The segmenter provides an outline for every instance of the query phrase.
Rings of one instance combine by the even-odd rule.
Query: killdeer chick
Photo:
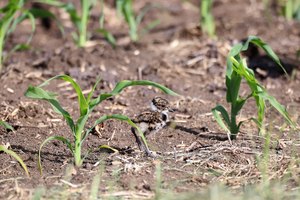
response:
[[[141,113],[132,121],[136,123],[143,133],[145,137],[151,133],[156,133],[164,127],[166,126],[169,121],[169,119],[168,112],[172,112],[173,110],[169,107],[169,103],[166,99],[159,97],[155,97],[151,102],[151,110],[148,110]],[[131,128],[131,130],[134,135],[136,139],[136,141],[140,150],[144,152],[149,156],[154,157],[153,153],[149,150],[149,149],[143,142],[143,141],[135,128]]]

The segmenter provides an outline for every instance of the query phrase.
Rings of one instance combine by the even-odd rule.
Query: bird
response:
[[[146,110],[142,112],[133,119],[132,120],[140,129],[143,133],[145,137],[152,133],[155,134],[163,128],[170,122],[168,113],[175,111],[169,107],[169,101],[161,97],[156,97],[152,99],[150,106],[151,109]],[[151,157],[155,157],[155,156],[144,143],[140,135],[138,134],[136,129],[132,127],[131,130],[135,138],[139,148],[141,151],[146,153],[146,155]]]

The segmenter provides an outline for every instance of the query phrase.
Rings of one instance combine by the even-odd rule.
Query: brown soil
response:
[[[257,70],[259,80],[290,112],[294,120],[299,122],[300,100],[299,81],[300,83],[299,62],[296,56],[300,43],[300,22],[287,21],[274,12],[266,12],[261,1],[250,1],[220,0],[216,1],[213,10],[216,22],[218,39],[210,39],[201,33],[198,23],[198,5],[177,0],[171,1],[153,1],[161,5],[161,10],[153,9],[147,15],[142,25],[160,17],[160,25],[145,35],[135,44],[129,42],[124,24],[107,21],[107,27],[118,36],[119,45],[114,49],[99,35],[95,34],[89,47],[79,49],[72,42],[71,38],[62,38],[54,22],[48,30],[39,23],[29,51],[14,52],[6,61],[4,69],[1,73],[0,108],[0,117],[14,126],[16,130],[10,133],[0,126],[0,144],[6,144],[23,158],[30,171],[30,178],[27,178],[19,164],[7,154],[0,153],[0,183],[0,199],[13,198],[17,199],[28,198],[39,185],[59,191],[68,187],[70,191],[77,193],[74,197],[83,198],[88,194],[93,177],[98,174],[99,166],[103,168],[100,187],[102,193],[113,191],[129,191],[135,194],[135,198],[151,198],[155,189],[155,172],[160,162],[162,170],[163,187],[177,191],[199,191],[209,184],[221,182],[235,189],[261,181],[265,138],[258,135],[257,127],[250,121],[244,124],[237,139],[230,144],[224,131],[218,126],[211,113],[211,109],[217,104],[226,105],[225,98],[226,88],[224,83],[226,56],[232,44],[245,38],[249,35],[257,35],[267,42],[290,68],[292,78],[288,80],[273,68]],[[84,151],[102,145],[108,145],[119,150],[119,154],[105,150],[98,150],[89,155],[85,161],[82,168],[67,170],[69,165],[73,161],[69,150],[60,142],[50,142],[42,150],[43,176],[40,175],[37,165],[37,155],[41,142],[50,136],[58,135],[73,139],[71,133],[63,119],[53,111],[47,103],[28,99],[23,95],[29,85],[37,85],[49,78],[59,74],[69,74],[77,80],[84,90],[90,89],[98,77],[103,78],[96,92],[110,91],[117,82],[126,79],[142,79],[154,81],[162,84],[183,95],[179,97],[167,96],[152,88],[146,87],[130,87],[119,95],[104,102],[96,108],[87,125],[93,124],[94,120],[105,114],[119,113],[132,117],[148,107],[150,100],[155,96],[162,96],[168,99],[177,112],[170,114],[177,127],[168,127],[148,138],[150,149],[161,155],[155,159],[144,156],[138,149],[129,126],[125,123],[113,120],[105,122],[100,135],[91,134],[85,142]],[[275,110],[267,109],[266,122],[268,130],[271,134],[271,140],[268,169],[270,180],[288,178],[289,188],[298,187],[299,165],[293,163],[291,156],[299,157],[299,133],[291,131]],[[74,91],[59,81],[54,82],[47,88],[60,94],[60,100],[65,108],[76,117],[79,112]],[[14,44],[25,41],[29,33],[29,24],[25,21],[10,37],[6,45],[7,52]],[[249,101],[239,116],[239,120],[248,119],[256,114],[254,101]],[[262,62],[266,58],[262,55],[255,58],[254,62]],[[135,4],[137,10],[147,4],[143,1]],[[246,95],[247,88],[244,83],[241,92]],[[287,169],[291,170],[288,176]],[[95,25],[97,13],[95,12]]]

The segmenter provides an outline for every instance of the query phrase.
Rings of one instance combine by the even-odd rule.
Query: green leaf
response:
[[[296,123],[292,121],[289,115],[289,114],[284,107],[284,106],[281,105],[274,97],[270,95],[264,90],[260,92],[257,95],[264,99],[265,100],[267,100],[281,115],[287,120],[290,125],[294,128],[296,127]]]
[[[152,86],[157,88],[164,92],[164,93],[175,96],[178,96],[178,94],[166,87],[162,85],[151,81],[145,80],[140,80],[134,81],[124,80],[120,82],[115,86],[115,87],[112,92],[113,95],[115,95],[119,93],[125,88],[131,86]]]
[[[50,141],[55,140],[61,141],[62,142],[67,145],[67,146],[70,150],[73,153],[71,154],[75,153],[73,151],[73,147],[70,141],[67,139],[61,136],[52,136],[50,137],[49,137],[45,140],[43,142],[40,146],[38,154],[38,165],[41,175],[42,173],[41,157],[41,151],[43,146]]]
[[[28,176],[29,176],[29,172],[26,165],[25,164],[21,158],[13,151],[6,148],[5,146],[1,145],[0,146],[0,151],[2,151],[8,154],[17,160],[20,164],[24,170],[27,175]]]
[[[255,78],[254,72],[250,69],[248,68],[246,62],[243,60],[241,58],[239,63],[234,57],[231,57],[230,59],[232,64],[232,68],[233,70],[232,75],[236,74],[247,81],[247,83],[250,88],[252,93],[245,99],[247,99],[251,97],[252,96],[255,98],[257,110],[258,117],[258,121],[261,123],[262,123],[264,118],[265,112],[265,103],[263,99],[255,94],[261,92],[263,88]]]
[[[53,77],[47,80],[43,83],[37,87],[42,87],[48,84],[49,84],[49,82],[55,79],[61,79],[67,82],[71,83],[71,84],[75,90],[78,96],[78,100],[80,112],[81,117],[87,113],[88,105],[86,100],[79,85],[78,84],[73,78],[67,75],[59,75],[54,77]]]
[[[101,145],[97,148],[102,149],[108,149],[114,152],[120,152],[118,150],[108,145]]]
[[[27,97],[34,99],[38,99],[45,100],[50,103],[54,110],[58,113],[62,115],[71,129],[74,135],[76,129],[74,123],[74,122],[69,113],[65,110],[64,110],[56,99],[55,95],[52,93],[46,91],[39,87],[37,87],[29,86],[27,90],[24,95]]]
[[[233,114],[237,115],[244,105],[247,99],[243,99],[239,98],[238,99],[235,103],[233,108],[234,108],[232,112],[232,114]],[[250,96],[252,96],[251,94]]]
[[[145,138],[143,133],[140,129],[135,123],[131,121],[131,119],[126,116],[117,114],[112,114],[114,115],[105,115],[101,117],[95,121],[93,127],[87,130],[81,142],[82,143],[88,135],[98,124],[102,123],[107,120],[111,119],[115,119],[127,122],[127,123],[133,127],[138,130],[138,132],[140,135],[143,141],[146,146],[147,147],[148,147],[147,144],[146,138]]]
[[[14,131],[14,129],[11,125],[4,121],[0,120],[0,126],[2,126],[6,129],[9,130]]]
[[[282,66],[278,57],[274,52],[271,47],[258,37],[256,36],[249,36],[247,40],[243,43],[240,43],[234,46],[229,53],[227,59],[227,67],[226,76],[230,76],[231,72],[232,74],[232,70],[231,65],[232,67],[231,58],[232,57],[233,57],[239,61],[240,61],[240,54],[242,51],[246,51],[248,49],[249,43],[253,43],[254,44],[258,47],[262,48],[267,54],[285,73],[287,76],[287,73],[283,66]]]
[[[201,3],[200,9],[201,13],[201,27],[204,32],[208,33],[210,37],[216,36],[215,35],[215,27],[214,18],[212,14],[212,5],[213,1],[211,0],[202,0]]]
[[[114,96],[118,94],[124,89],[127,87],[132,86],[151,86],[155,87],[159,89],[165,93],[171,95],[178,96],[178,94],[166,87],[162,85],[151,81],[143,80],[132,81],[126,80],[124,80],[117,83],[117,84],[111,93],[107,93],[99,95],[96,99],[94,99],[89,103],[90,107],[90,110],[100,103],[104,100],[110,97]]]
[[[129,30],[130,37],[133,41],[137,41],[138,40],[138,36],[137,32],[138,28],[137,27],[137,23],[135,19],[132,7],[132,0],[123,0],[122,9],[122,13],[125,18],[126,22],[128,23],[130,31]]]
[[[233,72],[232,71],[231,76],[226,76],[226,89],[227,87],[226,99],[228,103],[234,103],[238,97],[240,86],[240,82],[241,84],[242,77],[235,72]]]
[[[158,26],[161,22],[158,18],[157,20],[152,20],[154,21],[149,22],[143,30],[141,34],[143,34],[143,35],[147,33],[151,30]]]
[[[231,123],[230,120],[229,115],[225,108],[223,106],[219,105],[216,106],[216,107],[212,109],[212,112],[214,117],[217,122],[221,127],[222,128],[228,133],[230,133],[230,130],[229,132],[228,126],[229,128]],[[227,125],[227,126],[224,124],[223,119],[224,119]],[[220,112],[221,114],[221,115],[219,114]],[[222,118],[221,116],[222,114]]]
[[[52,0],[35,0],[35,2],[37,2],[50,5],[52,6],[63,7],[65,6],[65,3],[61,2],[62,1]]]
[[[29,12],[35,17],[33,18],[49,18],[55,21],[58,26],[59,29],[62,35],[64,35],[64,28],[62,24],[56,16],[50,11],[46,9],[40,8],[31,8],[30,10],[29,8]]]
[[[109,43],[110,44],[114,47],[116,46],[116,40],[115,38],[110,32],[103,28],[104,29],[97,29],[98,32],[101,33],[104,37]]]
[[[91,99],[98,84],[99,84],[101,80],[100,76],[96,81],[92,89],[89,93],[86,102],[87,100],[88,105]]]

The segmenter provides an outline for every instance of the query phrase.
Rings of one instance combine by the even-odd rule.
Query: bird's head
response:
[[[164,112],[164,113],[173,112],[174,110],[170,108],[169,101],[161,97],[155,97],[151,102],[151,108],[153,111]]]

